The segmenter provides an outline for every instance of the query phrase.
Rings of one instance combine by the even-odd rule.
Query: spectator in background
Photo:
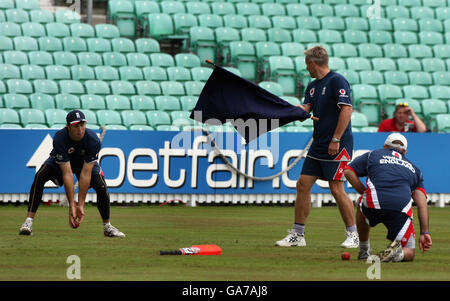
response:
[[[426,131],[426,127],[422,120],[417,116],[412,108],[407,104],[409,103],[404,102],[397,105],[395,109],[393,118],[387,119],[381,122],[378,129],[378,132],[419,132],[421,133]],[[413,120],[410,120],[410,116],[411,116]]]

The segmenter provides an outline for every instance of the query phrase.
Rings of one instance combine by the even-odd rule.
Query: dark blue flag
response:
[[[252,82],[238,76],[219,66],[215,66],[214,70],[206,83],[192,112],[190,118],[200,122],[212,125],[224,124],[229,121],[245,139],[247,143],[256,138],[264,133],[291,122],[298,120],[302,121],[312,116],[299,107],[293,105],[266,90]]]

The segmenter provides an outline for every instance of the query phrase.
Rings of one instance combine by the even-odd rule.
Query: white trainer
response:
[[[107,237],[125,237],[125,234],[121,232],[116,228],[110,224],[108,224],[104,226],[104,235]]]
[[[360,260],[367,260],[368,257],[371,256],[370,250],[364,250],[360,249],[359,251],[358,258]]]
[[[346,235],[347,237],[345,241],[341,244],[341,247],[346,248],[358,248],[359,246],[359,237],[357,232],[355,230],[354,232],[346,231]]]
[[[400,242],[395,240],[390,244],[389,244],[387,248],[379,253],[380,262],[399,262],[403,260],[404,256],[401,243]]]
[[[32,222],[27,220],[26,220],[24,224],[21,227],[19,231],[19,235],[32,235]]]
[[[304,236],[297,233],[294,229],[286,231],[289,233],[286,237],[281,240],[277,241],[275,244],[276,246],[287,247],[306,246],[306,242]]]

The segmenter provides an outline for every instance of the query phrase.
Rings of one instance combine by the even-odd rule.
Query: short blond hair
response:
[[[327,51],[321,46],[314,46],[304,51],[305,56],[306,60],[310,61],[314,61],[317,65],[322,66],[326,66],[328,65],[329,57]]]

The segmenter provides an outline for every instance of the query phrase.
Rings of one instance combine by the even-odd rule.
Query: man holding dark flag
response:
[[[214,70],[204,87],[200,95],[197,103],[189,118],[208,124],[213,125],[223,124],[229,121],[237,130],[247,143],[261,135],[285,124],[298,120],[304,121],[308,118],[317,119],[301,108],[290,104],[254,83],[240,77],[219,66],[215,66]]]
[[[294,246],[305,246],[306,242],[304,237],[306,220],[309,214],[311,203],[310,191],[315,182],[319,179],[328,181],[331,192],[336,201],[342,218],[345,224],[347,238],[340,246],[347,248],[358,248],[359,240],[354,219],[354,209],[351,201],[344,190],[344,170],[352,155],[353,149],[353,139],[350,122],[352,111],[352,104],[350,96],[350,87],[348,81],[341,75],[330,70],[328,66],[328,55],[325,49],[319,45],[304,51],[307,69],[314,80],[308,85],[305,91],[304,108],[306,112],[312,111],[319,120],[314,122],[313,142],[303,165],[300,177],[297,182],[297,196],[295,206],[295,220],[292,230],[288,230],[289,234],[283,239],[276,242],[277,246],[289,247]]]

